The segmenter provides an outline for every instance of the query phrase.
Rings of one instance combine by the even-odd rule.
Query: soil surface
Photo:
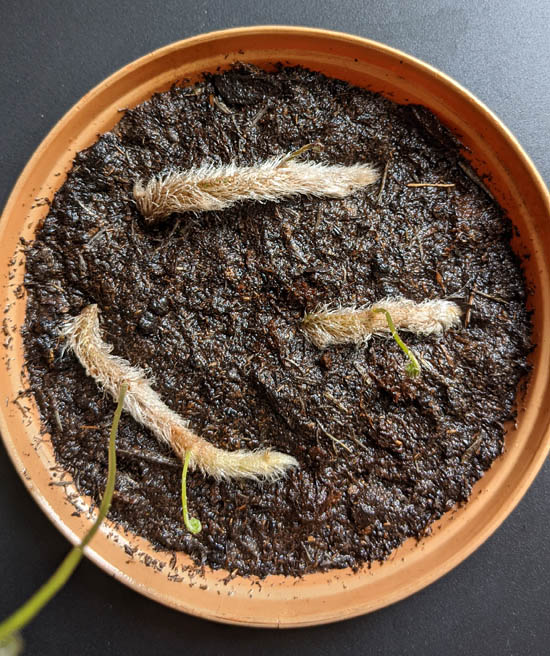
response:
[[[117,488],[110,517],[162,549],[187,551],[197,563],[260,576],[275,573],[294,575],[331,568],[355,567],[384,558],[408,536],[423,537],[434,520],[469,496],[473,485],[503,450],[503,423],[513,416],[517,385],[528,369],[530,325],[520,264],[508,244],[513,230],[508,218],[468,172],[454,137],[425,108],[396,105],[380,96],[301,68],[282,68],[270,74],[245,66],[207,77],[196,86],[178,86],[125,113],[118,125],[77,157],[27,255],[28,306],[24,334],[31,385],[61,466],[73,475],[81,492],[99,499],[106,483],[108,434],[114,406],[70,353],[63,354],[58,334],[62,322],[92,302],[100,305],[103,336],[120,356],[152,373],[155,387],[169,406],[190,420],[191,429],[225,449],[271,447],[296,457],[301,466],[278,483],[217,482],[194,471],[188,478],[189,513],[200,518],[203,531],[194,537],[184,529],[180,496],[181,463],[146,430],[124,414],[119,432]],[[303,158],[332,163],[372,162],[385,172],[384,181],[343,200],[301,198],[274,204],[241,203],[223,212],[175,215],[161,225],[148,228],[132,200],[133,181],[171,168],[235,162],[246,166],[311,142],[321,142],[322,152],[308,151]],[[405,357],[393,340],[374,338],[362,347],[340,346],[321,352],[308,341],[299,326],[304,313],[322,303],[365,303],[400,295],[414,300],[450,298],[469,311],[463,327],[439,337],[402,336],[420,358],[423,373],[413,380],[405,375]],[[451,188],[406,187],[411,182],[454,182]]]

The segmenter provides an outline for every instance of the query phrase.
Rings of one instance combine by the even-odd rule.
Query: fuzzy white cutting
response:
[[[421,335],[441,334],[446,330],[460,325],[462,311],[459,306],[452,302],[444,300],[427,300],[419,303],[403,298],[394,298],[390,297],[369,305],[343,307],[327,305],[319,306],[314,312],[306,314],[303,320],[303,328],[309,338],[318,348],[323,349],[333,345],[353,343],[360,344],[366,341],[373,335],[387,335],[390,331],[385,316],[372,310],[383,309],[388,311],[397,329]]]
[[[62,335],[67,339],[67,346],[71,348],[89,375],[116,399],[122,383],[126,382],[128,386],[123,408],[138,422],[152,431],[159,441],[169,445],[183,461],[186,451],[191,450],[190,466],[218,479],[230,478],[275,480],[285,475],[289,469],[298,466],[298,462],[291,456],[269,449],[227,451],[216,447],[189,429],[187,421],[169,408],[152,388],[143,370],[132,366],[126,359],[110,354],[113,347],[102,340],[99,324],[99,311],[97,305],[90,305],[83,310],[80,315],[67,321],[62,328]]]
[[[351,166],[329,165],[318,163],[289,161],[291,154],[272,158],[251,167],[239,167],[233,164],[219,167],[207,165],[185,171],[171,171],[152,178],[145,183],[140,180],[135,183],[133,193],[137,206],[145,218],[152,223],[157,222],[175,212],[221,210],[239,201],[252,200],[260,202],[275,201],[299,195],[340,198],[346,197],[358,189],[378,181],[379,173],[372,165],[356,164]]]

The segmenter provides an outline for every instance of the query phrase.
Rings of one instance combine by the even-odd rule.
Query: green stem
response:
[[[115,443],[127,385],[123,384],[120,389],[117,406],[112,424],[109,441],[107,482],[97,518],[79,545],[74,547],[68,554],[48,581],[40,587],[28,601],[0,624],[0,644],[4,643],[14,634],[18,632],[28,624],[42,609],[46,604],[63,586],[68,580],[82,558],[84,549],[95,535],[108,512],[115,487],[116,469],[116,452]]]
[[[316,152],[321,152],[322,148],[321,144],[314,142],[313,143],[309,143],[290,153],[283,158],[280,162],[277,167],[278,168],[284,167],[288,162],[301,156],[305,151],[312,150]]]
[[[191,455],[191,450],[187,450],[185,454],[182,476],[181,493],[183,517],[185,526],[192,534],[196,534],[200,532],[202,528],[200,520],[194,517],[190,518],[188,512],[186,485],[186,481],[189,463]]]
[[[385,314],[387,323],[393,338],[408,358],[410,363],[406,366],[406,371],[410,377],[416,377],[420,372],[420,365],[415,355],[405,344],[400,337],[398,333],[389,311],[383,308],[376,308],[372,310],[375,313],[381,313]]]

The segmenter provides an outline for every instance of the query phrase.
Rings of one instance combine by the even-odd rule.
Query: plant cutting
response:
[[[85,369],[103,388],[114,396],[122,384],[127,383],[129,389],[123,406],[136,420],[151,430],[160,441],[169,445],[184,462],[184,479],[189,465],[193,468],[198,468],[217,479],[227,478],[274,479],[284,475],[288,469],[298,465],[293,457],[268,449],[264,449],[253,452],[246,450],[228,452],[215,447],[189,429],[187,422],[164,404],[160,397],[152,388],[143,370],[133,367],[125,360],[111,354],[112,347],[102,340],[100,332],[97,305],[90,305],[83,310],[80,315],[66,322],[61,333],[67,342],[67,346],[73,351]]]
[[[359,345],[369,340],[372,335],[384,335],[389,332],[393,334],[396,328],[421,336],[440,335],[445,331],[459,326],[462,313],[461,308],[454,302],[443,300],[429,300],[418,303],[405,298],[387,298],[375,303],[357,306],[320,305],[315,311],[305,314],[302,324],[304,330],[312,342],[321,349],[336,345],[353,343]]]
[[[138,180],[133,186],[133,195],[139,209],[149,223],[155,223],[176,212],[222,210],[240,201],[274,202],[302,195],[317,197],[344,198],[360,188],[367,187],[378,180],[380,174],[371,164],[356,164],[351,166],[329,165],[313,162],[296,162],[295,158],[315,144],[309,144],[296,151],[268,159],[253,166],[243,167],[232,164],[219,167],[208,165],[188,170],[172,170],[143,182]]]

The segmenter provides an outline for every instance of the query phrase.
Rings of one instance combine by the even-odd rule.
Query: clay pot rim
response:
[[[3,239],[9,216],[15,212],[15,207],[37,164],[47,153],[67,125],[106,90],[149,63],[183,50],[233,37],[242,38],[275,35],[282,37],[318,37],[326,41],[358,46],[393,57],[412,69],[416,69],[464,98],[498,133],[524,168],[544,204],[546,218],[550,217],[550,197],[541,176],[514,136],[492,111],[461,85],[448,76],[422,61],[396,49],[368,39],[329,30],[290,26],[266,25],[215,31],[179,41],[160,48],[126,65],[95,86],[62,117],[41,143],[22,172],[7,202],[0,223],[0,244]],[[420,568],[416,578],[387,593],[384,597],[359,603],[343,604],[326,612],[295,614],[291,617],[267,619],[265,614],[255,617],[248,608],[248,616],[238,612],[239,603],[234,610],[217,611],[212,607],[205,610],[193,599],[187,597],[177,600],[156,588],[147,577],[133,576],[131,570],[112,564],[108,535],[98,535],[92,548],[86,548],[86,555],[103,569],[134,589],[162,603],[198,616],[228,623],[252,626],[307,626],[345,619],[388,605],[421,589],[453,568],[482,544],[499,526],[519,502],[541,467],[550,449],[550,424],[547,420],[542,430],[542,436],[521,478],[502,503],[497,514],[488,518],[486,523],[446,560],[425,571]],[[53,502],[36,487],[32,478],[26,477],[26,464],[22,456],[23,445],[13,440],[4,411],[0,413],[0,428],[6,448],[21,478],[37,502],[52,521],[73,544],[79,541],[78,534],[60,509],[57,501]],[[333,569],[326,574],[309,575],[304,578],[316,577],[315,586],[320,584],[319,577],[326,579],[337,578],[338,574]],[[548,345],[542,344],[540,359],[548,363]],[[544,307],[544,326],[548,326],[548,310]],[[278,586],[282,577],[268,577],[275,579]],[[292,583],[287,587],[292,594]]]

